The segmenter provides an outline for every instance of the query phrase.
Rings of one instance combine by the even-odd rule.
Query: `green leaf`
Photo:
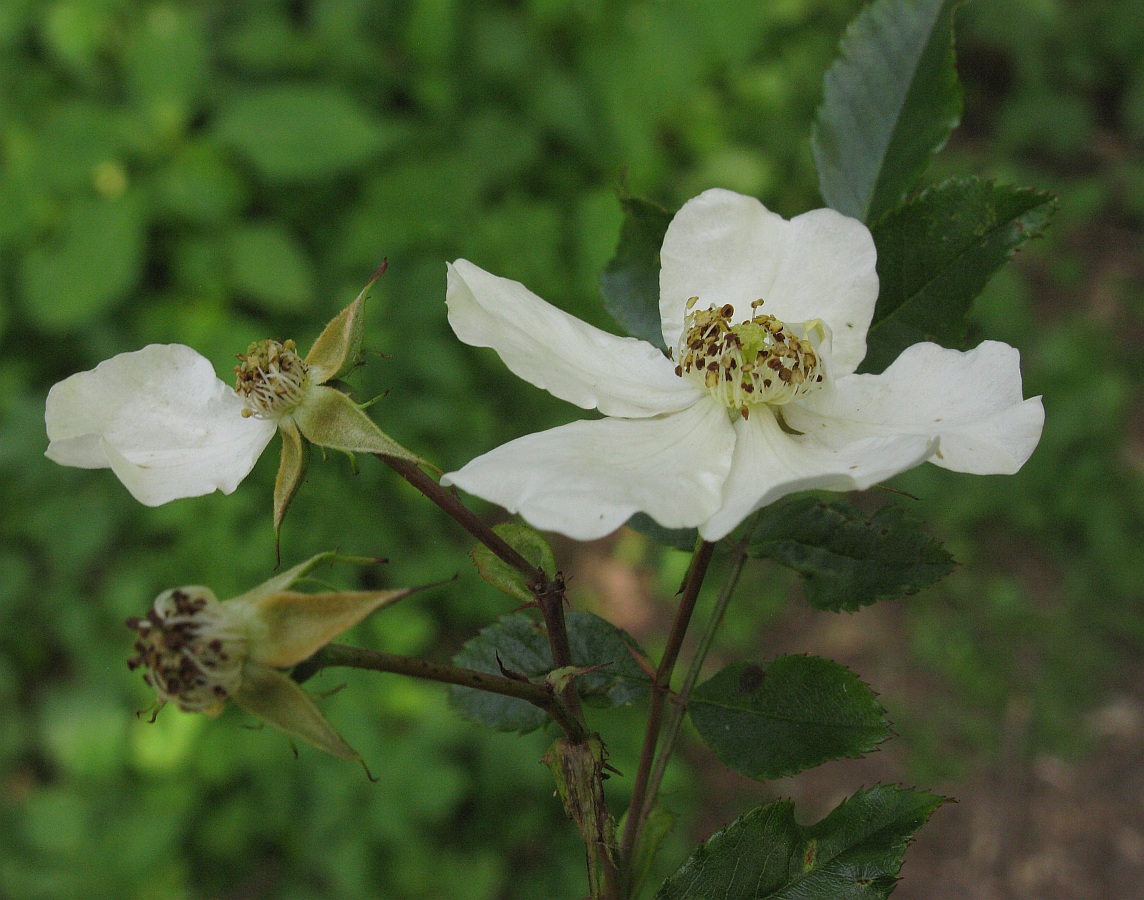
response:
[[[940,580],[953,570],[953,559],[943,546],[924,531],[922,524],[897,506],[887,505],[869,517],[845,501],[822,502],[813,497],[802,497],[767,509],[758,522],[747,551],[754,557],[766,557],[803,574],[807,603],[820,610],[852,612],[879,599],[909,595]]]
[[[236,218],[247,200],[248,187],[233,164],[225,158],[224,151],[204,142],[186,144],[158,175],[156,186],[157,201],[164,213],[186,219],[191,222],[210,226],[219,224],[232,217]]]
[[[634,530],[648,537],[658,544],[687,552],[694,550],[698,541],[698,530],[694,528],[671,529],[662,526],[649,516],[641,512],[632,516],[625,524]]]
[[[994,183],[975,178],[951,180],[929,189],[882,219],[871,229],[877,247],[880,293],[867,340],[867,354],[859,371],[881,372],[909,345],[927,339],[955,348],[965,340],[965,317],[972,303],[998,268],[1027,240],[1040,235],[1057,206],[1056,198],[1046,193]]]
[[[478,544],[470,554],[479,573],[484,580],[508,595],[524,603],[535,602],[535,594],[528,586],[526,576],[516,568],[507,564],[482,544]],[[528,526],[514,523],[507,523],[494,527],[494,531],[527,560],[550,576],[556,574],[556,564],[551,548],[540,533]]]
[[[402,130],[381,120],[358,105],[350,96],[336,88],[313,86],[277,86],[239,93],[221,112],[217,127],[217,137],[243,154],[269,180],[288,180],[319,179],[364,165],[398,140]]]
[[[603,667],[576,678],[576,685],[585,703],[601,706],[627,705],[641,699],[649,690],[650,680],[632,656],[632,650],[639,651],[631,636],[595,615],[573,611],[566,616],[573,663],[582,668]],[[534,679],[541,679],[554,668],[547,638],[543,625],[527,613],[520,612],[503,617],[464,645],[453,661],[458,665],[488,673],[501,674],[503,669]],[[455,709],[465,716],[496,730],[528,732],[540,727],[547,719],[546,713],[526,702],[469,688],[453,687],[449,697]]]
[[[620,202],[624,211],[624,220],[616,252],[601,276],[601,286],[605,307],[627,334],[642,339],[661,349],[665,349],[659,307],[659,292],[660,252],[666,230],[673,215],[651,202],[634,197],[621,197]]]
[[[651,872],[654,861],[663,843],[675,828],[678,815],[661,805],[652,808],[645,821],[640,838],[636,845],[635,855],[631,862],[631,872],[630,883],[632,896],[639,896]],[[626,815],[617,825],[617,830],[622,833]]]
[[[776,658],[768,667],[741,661],[725,668],[696,689],[687,710],[701,737],[724,763],[738,773],[760,780],[780,778],[841,757],[857,758],[870,751],[889,736],[889,726],[871,689],[846,667],[826,659],[809,656],[787,656]]]
[[[78,200],[69,208],[56,240],[48,244],[34,247],[25,256],[20,274],[23,299],[29,315],[37,325],[49,331],[60,332],[82,328],[126,297],[135,287],[142,273],[145,246],[146,212],[141,197],[129,194],[113,200],[89,199]]]
[[[942,147],[961,116],[961,94],[954,63],[953,38],[953,13],[961,0],[876,0],[851,23],[840,44],[840,55],[825,76],[823,98],[812,132],[811,142],[822,194],[829,207],[863,221],[874,221],[897,204],[917,184],[932,154]]]
[[[856,793],[814,826],[804,828],[795,822],[793,802],[780,799],[746,814],[699,846],[686,863],[663,884],[656,896],[657,900],[859,900],[889,897],[897,882],[905,849],[912,836],[946,798],[903,787],[879,785]]]

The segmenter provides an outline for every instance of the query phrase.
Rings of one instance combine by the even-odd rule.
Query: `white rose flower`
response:
[[[965,353],[922,342],[911,346],[881,375],[857,374],[878,293],[875,246],[864,224],[825,208],[786,221],[751,197],[711,189],[685,204],[668,227],[661,252],[660,313],[668,357],[647,342],[609,334],[556,309],[520,285],[460,259],[449,267],[447,297],[450,325],[466,344],[493,348],[514,374],[584,409],[598,409],[605,418],[580,421],[512,441],[475,459],[442,480],[518,513],[534,526],[583,540],[605,536],[641,510],[667,528],[696,527],[709,542],[723,538],[752,512],[789,494],[809,489],[862,490],[927,461],[957,471],[980,474],[1017,472],[1038,444],[1044,416],[1040,398],[1023,400],[1018,351],[990,340]]]
[[[209,360],[183,344],[153,345],[106,360],[90,371],[78,373],[51,387],[46,402],[45,420],[49,444],[45,454],[58,464],[86,468],[110,468],[135,498],[149,507],[218,490],[229,494],[246,477],[277,430],[284,438],[274,498],[274,524],[277,531],[305,472],[307,442],[350,453],[373,453],[419,463],[420,459],[382,432],[346,394],[330,384],[356,367],[362,339],[363,302],[370,287],[387,267],[382,263],[357,298],[326,326],[304,359],[298,355],[294,341],[265,340],[251,344],[235,369],[235,390],[218,379]]]

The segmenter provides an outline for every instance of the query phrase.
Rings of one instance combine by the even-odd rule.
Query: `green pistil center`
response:
[[[789,326],[770,314],[756,314],[748,321],[732,324],[734,307],[728,303],[719,308],[693,309],[698,299],[693,297],[688,302],[683,334],[676,352],[676,374],[700,384],[729,409],[747,418],[752,407],[760,404],[781,405],[791,402],[822,386],[824,369],[817,347],[821,342],[823,326],[818,322]],[[752,311],[759,309],[763,301],[752,302]],[[811,335],[818,335],[819,341],[812,343]]]
[[[234,621],[227,608],[204,588],[173,589],[160,595],[146,617],[129,619],[127,625],[140,634],[133,647],[138,655],[127,662],[131,669],[145,667],[144,679],[155,689],[161,701],[174,702],[180,709],[190,712],[214,712],[240,685],[243,663],[247,654],[247,639],[241,624]]]
[[[236,393],[244,400],[243,416],[267,419],[277,419],[287,414],[300,403],[310,382],[307,363],[296,353],[296,343],[290,339],[284,342],[266,340],[250,344],[246,354],[239,354],[240,364],[235,367]]]

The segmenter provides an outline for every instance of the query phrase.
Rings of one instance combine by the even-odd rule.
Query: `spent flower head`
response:
[[[338,558],[333,553],[320,554],[236,598],[220,601],[207,586],[185,586],[160,593],[146,615],[126,622],[138,634],[129,667],[144,670],[144,679],[156,691],[159,707],[171,702],[183,711],[217,715],[229,701],[271,725],[344,759],[361,759],[324,718],[309,695],[284,671],[308,658],[347,629],[375,611],[422,589],[304,593],[291,590],[292,585],[321,563]]]
[[[251,469],[277,430],[284,441],[275,491],[274,520],[277,530],[304,474],[307,442],[338,451],[375,453],[418,462],[418,458],[376,427],[359,405],[330,383],[348,373],[357,363],[362,340],[364,300],[369,289],[386,268],[383,262],[356,299],[326,326],[304,359],[292,340],[252,343],[235,368],[236,386],[233,390],[217,378],[209,361],[184,345],[153,345],[117,356],[53,386],[47,397],[45,418],[49,444],[45,455],[60,464],[88,468],[111,468],[137,500],[151,506],[215,491],[232,492]]]
[[[875,246],[864,224],[825,208],[786,221],[754,199],[728,191],[712,189],[687,202],[670,222],[661,250],[660,313],[666,356],[648,342],[608,334],[553,307],[520,285],[460,259],[448,268],[449,321],[461,341],[494,349],[515,374],[569,402],[605,415],[519,438],[475,459],[441,479],[520,514],[534,526],[581,539],[601,538],[641,510],[668,528],[694,527],[711,542],[725,536],[753,511],[797,490],[862,490],[925,461],[957,471],[981,474],[1017,472],[1038,443],[1043,422],[1041,399],[1023,399],[1018,351],[991,340],[965,353],[922,342],[909,347],[881,375],[857,374],[878,293]]]

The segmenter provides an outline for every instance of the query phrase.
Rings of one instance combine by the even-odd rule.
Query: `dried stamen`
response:
[[[247,638],[240,622],[235,621],[227,608],[206,588],[193,587],[168,591],[158,597],[146,617],[127,619],[127,625],[140,634],[133,647],[138,655],[128,660],[129,669],[147,668],[144,678],[156,691],[161,702],[175,702],[180,709],[190,712],[213,712],[239,687],[242,665],[247,653]]]
[[[304,398],[309,382],[308,366],[296,352],[296,343],[290,339],[284,342],[265,340],[250,344],[246,354],[239,354],[240,363],[234,370],[236,377],[236,392],[245,402],[244,416],[268,419],[277,419],[289,413]]]

